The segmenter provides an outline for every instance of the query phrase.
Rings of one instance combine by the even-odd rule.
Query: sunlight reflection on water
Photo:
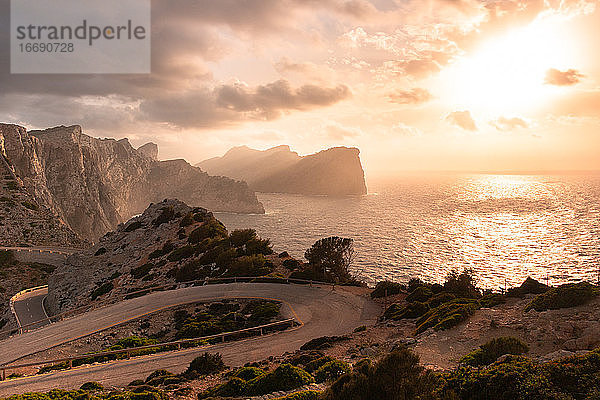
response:
[[[600,176],[445,175],[441,176],[407,176],[407,177],[369,182],[369,191],[378,195],[336,198],[275,194],[258,194],[267,211],[267,215],[241,215],[218,213],[217,217],[230,229],[255,227],[261,236],[271,238],[276,251],[286,250],[297,257],[302,257],[304,250],[321,237],[336,235],[354,238],[357,254],[355,270],[371,284],[382,279],[404,280],[412,276],[441,282],[451,269],[474,268],[482,286],[496,289],[504,286],[506,280],[509,286],[521,283],[528,275],[554,284],[585,279],[597,279],[597,271],[600,261]]]

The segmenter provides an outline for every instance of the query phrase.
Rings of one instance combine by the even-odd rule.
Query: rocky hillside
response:
[[[182,160],[168,161],[158,161],[158,147],[150,142],[136,151],[126,139],[97,139],[83,134],[80,126],[58,127],[45,130],[28,132],[21,126],[0,124],[0,152],[9,160],[11,167],[38,204],[49,209],[66,222],[70,228],[84,238],[94,240],[130,217],[141,212],[152,202],[175,196],[193,205],[206,207],[212,210],[248,213],[262,213],[264,209],[248,186],[244,183],[221,177],[212,177]]]
[[[157,204],[153,204],[140,215],[118,226],[117,230],[102,237],[94,247],[70,256],[50,277],[48,303],[50,311],[55,313],[93,303],[106,304],[123,300],[129,293],[151,286],[222,276],[260,276],[268,274],[274,270],[277,257],[270,255],[272,251],[268,240],[262,240],[251,230],[229,232],[207,209],[190,207],[178,200],[165,200]]]
[[[64,221],[54,215],[48,208],[41,206],[25,188],[22,181],[15,175],[3,155],[0,153],[0,246],[4,247],[25,246],[31,245],[36,246],[81,247],[87,244],[66,225]]]
[[[218,157],[203,161],[197,165],[209,173],[215,175],[221,175],[246,181],[252,189],[262,192],[294,193],[316,195],[361,195],[367,192],[363,170],[359,155],[359,150],[355,148],[339,147],[328,149],[315,154],[302,157],[290,150],[289,146],[279,146],[263,151],[256,150],[244,146],[231,149],[222,157]]]

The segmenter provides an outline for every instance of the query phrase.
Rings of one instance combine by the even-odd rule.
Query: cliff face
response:
[[[24,183],[15,172],[10,158],[6,157],[6,150],[14,147],[16,138],[27,137],[24,128],[13,126],[0,126],[0,246],[7,247],[29,245],[38,246],[83,247],[87,243],[68,227],[63,220],[58,217],[48,208],[36,200],[33,195],[26,190]],[[39,163],[35,162],[29,165],[34,172],[39,167]],[[14,134],[4,136],[9,128]],[[5,140],[7,136],[10,140]]]
[[[127,140],[96,139],[83,134],[80,126],[58,127],[40,131],[27,132],[21,127],[0,124],[4,150],[27,189],[39,203],[47,207],[64,220],[72,229],[83,237],[92,240],[115,228],[118,224],[143,211],[149,204],[177,194],[194,206],[210,207],[215,211],[246,212],[264,212],[263,207],[245,184],[221,177],[212,177],[183,161],[157,161],[157,145],[149,144],[138,150],[134,149]]]
[[[279,146],[268,150],[260,151],[244,147],[233,148],[222,157],[213,158],[199,163],[199,167],[211,174],[228,176],[237,179],[244,179],[255,191],[320,195],[359,195],[366,194],[367,190],[364,177],[364,172],[360,161],[359,150],[355,148],[339,147],[328,149],[312,155],[301,157],[287,146]]]

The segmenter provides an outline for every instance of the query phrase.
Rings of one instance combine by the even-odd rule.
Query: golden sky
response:
[[[336,145],[358,146],[369,176],[408,170],[472,170],[481,171],[600,170],[600,1],[584,0],[517,1],[513,0],[219,0],[153,1],[152,75],[92,76],[9,76],[6,61],[0,61],[0,105],[4,120],[38,128],[62,124],[82,124],[86,133],[103,137],[129,137],[135,146],[151,140],[161,147],[161,158],[184,158],[193,163],[225,152],[230,147],[243,144],[262,149],[285,143],[303,155]],[[6,0],[0,0],[0,38],[4,43],[7,35]]]

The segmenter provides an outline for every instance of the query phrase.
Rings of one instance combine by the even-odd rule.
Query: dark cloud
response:
[[[143,116],[150,120],[169,123],[184,128],[206,128],[232,125],[247,120],[271,120],[280,117],[282,113],[294,110],[307,110],[331,105],[350,97],[351,93],[348,87],[343,85],[329,88],[324,88],[313,85],[304,85],[294,89],[286,80],[279,80],[272,83],[251,88],[243,84],[223,85],[211,90],[203,89],[153,98],[143,101],[140,107]]]
[[[545,83],[553,85],[562,86],[567,86],[574,85],[580,82],[584,75],[578,71],[574,69],[569,69],[565,71],[561,71],[557,69],[551,68],[546,73],[545,79]]]
[[[432,95],[428,90],[421,88],[415,88],[408,90],[398,90],[389,94],[388,96],[391,102],[402,104],[419,104],[427,102],[432,99]]]
[[[478,129],[474,120],[471,115],[470,111],[467,110],[463,111],[456,111],[452,112],[445,117],[445,120],[451,124],[459,127],[465,130],[472,131],[477,131]]]
[[[502,116],[495,120],[489,123],[498,130],[503,131],[509,131],[514,130],[519,128],[523,128],[525,129],[529,127],[529,125],[523,118],[516,117],[509,118]]]

